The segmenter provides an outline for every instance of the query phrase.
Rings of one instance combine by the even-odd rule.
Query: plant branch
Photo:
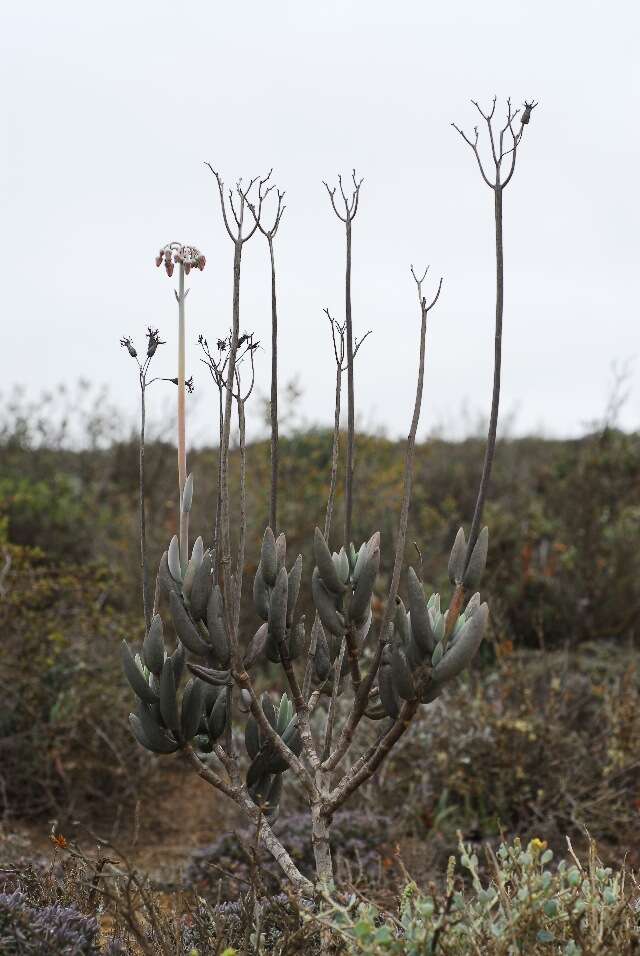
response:
[[[352,172],[353,190],[349,199],[344,190],[341,175],[338,180],[345,211],[344,216],[339,213],[335,201],[335,187],[331,190],[325,181],[324,185],[329,195],[334,212],[345,225],[346,252],[345,267],[345,312],[347,371],[347,451],[345,491],[344,545],[347,550],[352,537],[353,485],[354,467],[355,427],[354,364],[354,351],[352,317],[351,279],[352,263],[352,224],[358,209],[360,190],[363,180],[357,180],[355,170]]]
[[[492,182],[485,173],[478,149],[478,130],[475,128],[475,141],[471,140],[457,125],[451,124],[474,151],[484,181],[494,191],[494,209],[496,264],[496,294],[494,348],[494,369],[490,418],[482,472],[465,556],[465,571],[468,566],[480,529],[495,453],[501,381],[502,329],[503,323],[504,295],[503,212],[503,191],[510,181],[514,173],[518,148],[536,102],[526,103],[521,118],[520,130],[516,133],[513,127],[514,120],[520,114],[520,110],[512,110],[511,101],[507,98],[506,123],[500,128],[497,149],[493,123],[496,106],[495,96],[490,111],[484,112],[476,101],[471,101],[486,122],[495,171],[495,178]],[[508,173],[503,179],[502,164],[510,156]],[[512,144],[509,149],[505,149],[504,138],[508,129]]]
[[[259,839],[265,848],[274,858],[291,883],[298,895],[312,898],[314,891],[313,884],[303,876],[280,841],[264,818],[262,811],[251,799],[244,786],[240,787],[232,787],[225,783],[217,774],[204,764],[193,750],[190,745],[186,745],[184,752],[185,758],[200,777],[212,786],[224,793],[243,809],[249,818],[259,829]]]
[[[378,643],[372,664],[356,695],[351,712],[344,726],[336,749],[323,765],[323,769],[330,770],[335,769],[347,751],[356,728],[366,709],[370,692],[379,667],[383,648],[388,639],[388,631],[393,617],[404,555],[413,477],[413,466],[416,434],[420,416],[423,392],[426,345],[427,319],[428,314],[438,301],[442,286],[441,277],[435,296],[428,305],[422,293],[422,285],[427,273],[426,269],[421,279],[417,278],[412,266],[411,270],[417,288],[421,320],[418,374],[413,414],[407,442],[403,493],[392,577],[382,622],[379,631]]]

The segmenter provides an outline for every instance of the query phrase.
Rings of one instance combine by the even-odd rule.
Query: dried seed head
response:
[[[159,345],[166,344],[165,341],[160,339],[158,330],[148,327],[147,336],[148,340],[147,357],[152,357],[155,353]]]
[[[131,357],[136,358],[137,356],[137,352],[130,337],[129,336],[121,338],[120,343],[121,346],[127,349]]]

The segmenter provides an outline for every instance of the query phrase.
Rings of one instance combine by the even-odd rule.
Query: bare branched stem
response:
[[[485,112],[476,101],[472,101],[487,127],[491,156],[495,172],[493,178],[487,172],[479,152],[479,132],[476,126],[473,140],[456,124],[451,124],[473,151],[483,180],[494,192],[495,245],[496,251],[496,293],[493,385],[490,418],[482,472],[466,552],[465,569],[468,564],[479,533],[491,474],[495,451],[500,394],[504,295],[503,216],[503,191],[510,181],[514,173],[518,149],[535,103],[525,104],[519,131],[514,130],[513,124],[520,111],[511,109],[511,101],[507,99],[506,122],[497,133],[493,126],[497,100],[494,96],[490,110]],[[512,145],[507,149],[504,142],[507,131]],[[450,624],[454,623],[453,615]]]
[[[230,502],[229,477],[229,450],[234,382],[239,333],[240,290],[242,242],[237,240],[234,245],[233,272],[232,331],[228,359],[227,382],[224,399],[223,427],[222,444],[220,454],[220,491],[221,507],[220,538],[220,563],[225,603],[228,613],[235,619],[235,612],[231,612],[235,599],[231,579]],[[229,628],[231,640],[239,662],[239,651],[235,626]]]
[[[244,562],[245,553],[247,518],[246,469],[246,436],[245,403],[240,394],[240,386],[239,377],[236,375],[238,382],[238,397],[237,401],[239,436],[240,472],[239,488],[240,510],[239,536],[235,576],[236,592],[234,610],[234,627],[237,634],[239,629]]]
[[[221,383],[218,386],[218,465],[215,522],[213,539],[214,557],[214,576],[215,580],[219,580],[220,568],[220,535],[221,513],[221,478],[222,456],[222,441],[224,422],[223,399],[223,389]]]
[[[226,386],[224,390],[224,402],[219,481],[220,493],[220,557],[219,561],[225,605],[225,614],[235,668],[241,668],[242,660],[235,620],[239,618],[239,601],[242,587],[234,587],[232,568],[230,526],[229,452],[233,400],[240,333],[240,287],[242,252],[244,244],[254,235],[259,226],[263,199],[263,188],[268,181],[270,173],[263,179],[252,178],[246,188],[238,181],[234,191],[230,191],[225,200],[224,184],[219,174],[207,163],[216,180],[225,228],[234,245],[233,272],[232,323],[226,366]],[[245,207],[251,208],[255,224],[244,231]],[[253,207],[248,198],[256,182],[258,185],[258,208]],[[236,224],[236,231],[231,229],[229,210]]]
[[[285,744],[266,718],[250,678],[243,666],[238,631],[242,576],[243,549],[246,532],[246,516],[241,505],[241,518],[239,536],[241,542],[235,574],[231,573],[229,454],[231,416],[234,398],[241,407],[243,403],[237,371],[240,358],[238,353],[240,336],[239,325],[242,245],[259,229],[262,203],[268,191],[263,189],[269,177],[262,180],[251,180],[247,188],[237,185],[235,198],[230,194],[229,207],[238,230],[233,233],[225,200],[223,184],[218,174],[212,170],[217,182],[225,226],[234,244],[232,322],[224,366],[224,401],[222,437],[220,456],[220,524],[221,572],[224,590],[225,614],[231,649],[232,668],[231,672],[234,682],[249,695],[251,711],[265,739],[286,762],[312,801],[317,799],[318,795],[313,779],[302,762]],[[243,232],[245,206],[250,207],[254,220],[254,225],[245,236]],[[250,204],[247,197],[255,182],[259,182],[257,208]],[[241,444],[244,445],[244,412],[239,412]],[[253,374],[253,350],[251,342],[248,350],[251,356]],[[238,390],[234,394],[234,383]]]
[[[328,542],[331,526],[336,492],[339,455],[342,374],[344,370],[345,344],[345,327],[336,322],[330,314],[329,309],[324,310],[329,320],[331,328],[334,353],[336,362],[336,376],[334,414],[334,426],[333,430],[331,464],[330,487],[327,504],[324,528],[324,537]]]
[[[502,207],[502,187],[497,185],[494,191],[495,239],[496,255],[496,294],[494,348],[494,366],[491,411],[481,478],[468,541],[465,568],[468,563],[479,533],[495,452],[500,397],[504,292],[503,224]]]
[[[337,178],[344,207],[344,215],[339,210],[335,200],[336,187],[330,188],[326,182],[324,184],[329,195],[332,207],[336,215],[345,225],[346,252],[345,265],[345,321],[347,364],[347,397],[348,401],[347,414],[347,454],[345,488],[344,545],[348,549],[352,534],[353,486],[355,439],[354,351],[351,288],[352,254],[352,224],[357,213],[362,179],[357,180],[354,169],[352,176],[352,191],[349,197],[345,193],[341,176]]]
[[[356,694],[351,712],[344,726],[338,743],[333,753],[323,764],[323,769],[332,770],[336,768],[348,750],[358,724],[366,709],[369,697],[380,663],[383,648],[388,639],[388,633],[395,609],[395,604],[404,557],[413,475],[413,469],[416,435],[421,411],[424,381],[427,321],[428,313],[436,304],[439,298],[442,286],[442,277],[435,295],[429,305],[422,293],[422,283],[426,276],[426,270],[420,280],[411,269],[417,286],[421,320],[418,374],[412,419],[407,442],[405,465],[403,495],[400,514],[394,564],[390,586],[379,634],[377,646],[373,661],[366,676],[362,681]]]
[[[349,796],[371,777],[380,766],[393,747],[409,727],[419,705],[417,701],[407,702],[405,701],[396,720],[373,751],[356,768],[356,764],[343,778],[324,803],[323,811],[325,815],[331,816],[339,806],[345,802]]]
[[[145,492],[146,488],[145,455],[146,407],[146,388],[159,379],[154,378],[149,380],[148,375],[152,359],[160,345],[166,344],[160,337],[158,330],[149,327],[147,333],[148,342],[145,355],[142,362],[130,337],[123,337],[120,341],[121,346],[125,347],[130,355],[135,361],[137,366],[140,391],[139,467],[139,520],[140,542],[140,561],[143,611],[145,627],[148,631],[151,622],[152,612],[149,599],[149,593],[146,524],[146,511]],[[153,614],[156,614],[156,602],[154,599]]]
[[[348,403],[346,480],[345,485],[345,505],[344,546],[347,550],[352,537],[353,482],[354,462],[355,426],[354,364],[351,289],[352,243],[352,236],[351,219],[347,219],[346,228],[345,302],[346,333],[347,347],[347,399]]]
[[[333,729],[337,704],[337,701],[344,657],[346,648],[346,642],[343,638],[341,645],[339,654],[334,663],[334,670],[333,685],[328,714],[326,723],[322,759],[325,760],[330,756]]]
[[[311,713],[313,709],[310,700],[312,680],[318,639],[321,635],[322,626],[317,612],[316,612],[311,632],[304,679],[302,692],[304,700],[309,702],[309,709]]]
[[[271,470],[269,516],[269,523],[275,535],[277,532],[277,518],[279,458],[278,429],[278,323],[274,240],[285,209],[283,192],[276,190],[277,202],[275,217],[271,228],[267,229],[261,221],[260,216],[252,202],[248,204],[258,228],[268,241],[271,272],[272,353],[271,362],[270,419],[271,425]],[[259,203],[262,204],[270,192],[274,189],[273,185],[266,186],[270,175],[259,184],[258,195]]]
[[[145,474],[145,438],[146,416],[146,384],[142,369],[140,374],[141,394],[141,412],[139,450],[139,509],[142,583],[143,610],[145,623],[145,631],[149,629],[151,621],[148,593],[148,570],[146,532],[146,517],[145,494],[146,481]]]
[[[271,472],[269,521],[274,534],[277,534],[278,475],[279,471],[278,401],[278,325],[275,258],[274,253],[273,237],[270,233],[268,240],[271,268],[271,299],[272,321],[272,347],[270,409],[271,431]]]
[[[318,769],[320,763],[312,733],[309,719],[310,715],[310,708],[306,697],[301,688],[288,652],[286,642],[282,642],[280,649],[281,662],[286,675],[291,693],[291,697],[298,719],[298,725],[305,755],[314,769]]]
[[[303,876],[280,841],[264,818],[261,810],[251,799],[244,786],[233,787],[228,784],[199,758],[189,744],[184,749],[184,757],[197,774],[210,785],[223,793],[235,802],[258,828],[260,841],[268,852],[272,855],[299,895],[311,898],[314,892],[313,884]]]

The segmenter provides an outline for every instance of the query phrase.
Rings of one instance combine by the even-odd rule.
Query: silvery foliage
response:
[[[222,590],[214,580],[214,554],[196,539],[187,568],[181,568],[178,541],[175,535],[160,562],[158,578],[178,640],[173,654],[167,651],[161,614],[155,613],[140,652],[133,654],[126,641],[121,642],[124,672],[138,702],[129,718],[133,734],[144,748],[158,754],[172,754],[190,742],[200,754],[212,753],[230,727],[231,652]],[[370,719],[397,718],[404,701],[427,705],[439,695],[445,683],[459,675],[473,659],[485,634],[489,608],[475,592],[448,634],[448,610],[442,611],[439,593],[428,597],[413,567],[407,573],[408,610],[398,597],[389,641],[384,646],[378,676],[378,699],[366,711]],[[316,527],[313,548],[315,565],[311,578],[312,599],[321,625],[315,629],[315,647],[307,649],[312,661],[312,683],[320,694],[340,692],[349,669],[348,657],[343,653],[338,689],[333,685],[344,638],[350,637],[359,653],[372,630],[372,597],[380,566],[380,535],[376,532],[356,550],[353,544],[332,554],[321,531]],[[263,660],[290,666],[301,656],[306,643],[305,618],[295,614],[302,580],[302,555],[287,568],[287,539],[266,529],[253,585],[253,603],[261,624],[246,649],[243,664],[248,671]],[[270,817],[276,816],[288,763],[263,733],[253,715],[249,714],[243,737],[250,762],[246,776],[247,791]],[[469,559],[463,529],[458,532],[449,559],[449,576],[457,595],[473,591],[479,583],[487,559],[488,529],[482,529]],[[286,692],[276,704],[266,692],[260,703],[270,725],[297,757],[303,751],[297,716]],[[182,503],[183,509],[191,509],[193,483],[189,475]],[[191,675],[180,691],[188,656]]]

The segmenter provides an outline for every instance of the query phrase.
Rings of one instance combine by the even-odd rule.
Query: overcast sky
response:
[[[492,193],[481,181],[472,153],[450,126],[452,119],[470,130],[478,121],[470,97],[489,103],[492,95],[539,99],[504,200],[506,277],[503,409],[514,416],[515,431],[573,436],[604,412],[613,362],[631,360],[630,397],[621,416],[624,426],[637,428],[640,420],[640,336],[638,331],[640,7],[628,2],[425,0],[345,0],[248,2],[112,0],[105,2],[3,3],[0,27],[3,149],[0,157],[2,308],[0,355],[2,392],[19,382],[33,391],[82,376],[107,385],[125,417],[135,415],[136,385],[130,360],[117,343],[125,332],[141,343],[146,325],[158,325],[168,342],[156,363],[159,374],[175,375],[176,308],[171,281],[152,264],[158,246],[172,239],[195,244],[207,254],[207,267],[188,281],[189,362],[200,396],[189,428],[194,441],[207,441],[213,390],[198,359],[197,332],[215,339],[230,323],[232,246],[223,229],[209,160],[229,183],[274,168],[274,178],[287,193],[287,208],[277,242],[283,381],[297,377],[303,393],[296,415],[312,422],[329,422],[332,412],[333,360],[323,306],[343,315],[343,231],[330,210],[322,181],[355,168],[365,178],[354,234],[353,300],[355,332],[374,331],[358,358],[356,381],[361,424],[406,434],[413,400],[419,318],[408,264],[431,264],[432,285],[444,275],[443,294],[430,322],[421,435],[437,426],[464,432],[466,417],[487,414],[492,376],[494,288]],[[257,333],[267,346],[258,356],[258,388],[268,391],[270,299],[266,242],[257,235],[245,248],[241,326]]]

